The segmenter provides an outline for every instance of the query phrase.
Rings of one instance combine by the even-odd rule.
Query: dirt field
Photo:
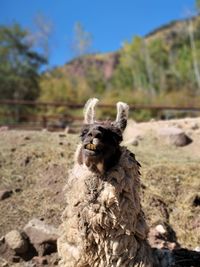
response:
[[[198,119],[188,119],[172,121],[143,123],[139,124],[130,121],[125,134],[125,143],[128,147],[136,156],[142,166],[141,172],[142,172],[141,180],[142,184],[141,197],[145,213],[150,226],[154,226],[161,223],[169,225],[176,233],[178,241],[182,246],[192,249],[200,246],[200,118]],[[16,131],[2,130],[0,133],[0,190],[8,189],[14,191],[10,197],[0,201],[0,237],[4,235],[11,230],[16,229],[23,229],[24,225],[32,218],[42,219],[47,223],[53,224],[56,228],[61,223],[60,217],[65,206],[63,192],[63,188],[67,180],[68,174],[68,169],[72,166],[74,151],[79,140],[78,135],[67,134],[63,132],[57,133],[52,133],[45,131],[40,132]],[[170,126],[175,126],[182,129],[193,141],[186,146],[178,147],[168,143],[158,134],[159,129]]]

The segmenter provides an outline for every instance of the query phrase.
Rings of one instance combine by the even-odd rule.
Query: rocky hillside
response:
[[[120,50],[112,53],[98,54],[93,54],[79,58],[73,60],[63,66],[58,68],[59,71],[68,75],[81,76],[86,76],[88,72],[91,68],[101,72],[106,80],[112,77],[114,71],[118,65],[120,57]],[[178,37],[185,35],[186,25],[188,24],[188,20],[187,20],[173,21],[154,30],[145,36],[144,40],[145,39],[147,43],[157,40],[162,39],[171,46],[175,42]],[[194,17],[192,20],[194,24],[198,21],[199,17]]]
[[[41,89],[40,100],[45,101],[65,101],[73,103],[84,103],[89,97],[94,96],[101,98],[103,103],[112,104],[120,100],[132,104],[142,104],[178,106],[199,106],[200,96],[199,92],[200,88],[200,67],[198,63],[200,55],[200,16],[187,20],[177,21],[161,27],[144,37],[134,36],[131,41],[125,42],[123,46],[120,50],[113,53],[101,54],[93,54],[87,55],[77,58],[66,64],[44,73],[41,77],[40,84]],[[157,116],[151,112],[146,112],[140,111],[138,115],[141,120],[145,120]]]
[[[56,239],[59,234],[58,227],[61,221],[61,215],[65,205],[63,189],[68,178],[68,171],[72,165],[74,152],[78,141],[78,136],[63,132],[53,133],[46,131],[37,132],[27,131],[10,131],[5,128],[1,128],[0,135],[0,208],[1,212],[0,221],[0,266],[13,266],[17,267],[28,266],[54,266],[58,264],[58,259],[56,249]],[[179,246],[194,250],[200,250],[200,182],[200,154],[199,150],[200,144],[200,118],[166,121],[153,121],[146,123],[136,123],[130,120],[124,136],[124,143],[134,153],[142,166],[141,183],[142,181],[141,198],[145,214],[150,227],[149,239],[152,246],[158,247],[175,248]]]
[[[112,53],[104,54],[90,55],[80,58],[75,59],[64,66],[63,65],[63,70],[67,72],[68,74],[78,76],[83,76],[87,75],[87,72],[89,68],[94,68],[92,69],[100,70],[102,73],[104,78],[107,79],[111,78],[113,73],[119,62],[119,52],[114,52],[116,53]]]

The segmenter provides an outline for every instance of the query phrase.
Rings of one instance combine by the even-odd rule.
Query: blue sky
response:
[[[23,26],[36,31],[34,24],[35,19],[39,14],[51,22],[53,26],[53,30],[51,36],[50,43],[49,66],[61,65],[72,59],[74,55],[71,48],[71,44],[73,39],[74,28],[75,22],[81,22],[85,30],[93,35],[92,52],[104,52],[115,51],[121,47],[124,41],[130,41],[134,35],[139,35],[143,36],[158,27],[175,19],[181,19],[185,17],[189,10],[194,10],[194,6],[195,0],[170,0],[166,1],[160,0],[75,0],[0,0],[0,7],[1,13],[0,20],[0,24],[10,24],[13,22],[17,22]]]

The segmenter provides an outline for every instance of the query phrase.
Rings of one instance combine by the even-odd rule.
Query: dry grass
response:
[[[179,148],[164,144],[161,140],[157,139],[152,131],[147,131],[147,132],[137,147],[130,146],[130,148],[136,155],[142,166],[142,200],[146,216],[150,225],[155,225],[164,222],[171,225],[174,230],[181,245],[190,248],[194,248],[200,244],[200,204],[194,205],[195,199],[200,199],[200,144],[200,132],[189,132],[194,142],[187,146]]]
[[[78,136],[58,133],[40,132],[8,131],[0,132],[0,188],[9,188],[20,192],[14,192],[11,197],[0,202],[1,217],[0,220],[0,236],[12,229],[21,228],[33,217],[42,218],[47,222],[54,224],[56,227],[60,222],[60,217],[65,205],[63,197],[62,190],[67,178],[67,173],[73,161],[73,157],[76,145],[78,141]],[[145,133],[138,146],[128,146],[136,154],[136,158],[142,163],[142,200],[147,219],[150,225],[154,225],[161,222],[165,222],[171,225],[176,232],[179,241],[184,247],[194,248],[200,244],[200,205],[195,205],[195,199],[198,198],[200,190],[200,131],[191,131],[190,135],[194,142],[185,147],[179,148],[174,147],[164,144],[161,140],[157,139],[155,134],[151,129],[147,131],[144,125]],[[133,133],[138,129],[133,128]]]
[[[60,215],[64,205],[62,190],[67,178],[68,169],[72,163],[77,137],[67,135],[60,137],[58,133],[38,132],[9,131],[0,133],[0,163],[1,167],[0,172],[0,188],[6,188],[18,191],[20,192],[14,192],[13,196],[0,202],[1,215],[0,224],[0,235],[4,234],[8,231],[14,228],[22,228],[31,218],[36,217],[43,218],[47,221],[56,225],[60,224]]]

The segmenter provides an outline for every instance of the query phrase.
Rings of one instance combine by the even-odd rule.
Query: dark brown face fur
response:
[[[91,125],[85,125],[81,133],[82,149],[82,157],[87,166],[92,170],[97,171],[99,164],[103,164],[103,171],[107,170],[113,166],[118,162],[120,155],[120,149],[119,145],[122,140],[122,134],[119,128],[110,122],[104,122],[102,123],[95,123]]]

